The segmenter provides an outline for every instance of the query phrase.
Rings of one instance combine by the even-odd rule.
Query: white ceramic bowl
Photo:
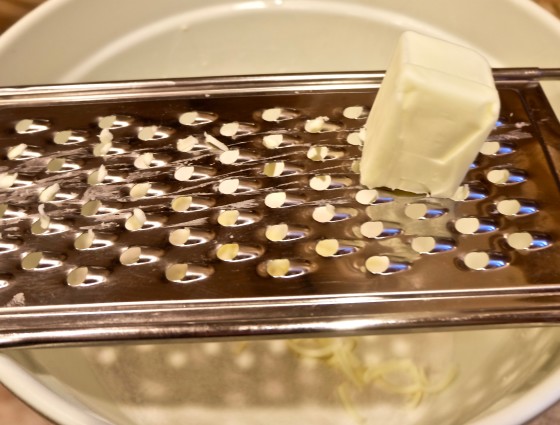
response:
[[[560,23],[528,1],[444,0],[259,0],[249,1],[201,0],[50,0],[0,37],[0,85],[211,75],[384,69],[399,33],[408,28],[474,47],[486,55],[494,66],[560,66],[557,49],[560,39]],[[324,366],[299,361],[280,343],[252,343],[242,351],[237,344],[174,344],[21,350],[0,355],[0,379],[27,402],[60,424],[230,424],[291,423],[352,424],[353,420],[330,394],[335,390],[337,378]],[[459,376],[445,391],[425,398],[417,409],[406,409],[404,397],[376,393],[358,408],[371,419],[369,423],[431,425],[511,425],[523,423],[560,397],[560,328],[537,328],[382,336],[360,339],[360,346],[366,346],[368,361],[407,357],[437,373],[457,365]],[[560,89],[548,84],[546,94],[560,111]]]

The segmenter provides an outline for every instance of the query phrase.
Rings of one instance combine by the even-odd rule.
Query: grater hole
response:
[[[216,257],[223,261],[235,261],[239,254],[240,249],[239,244],[235,243],[227,243],[229,244],[224,244],[219,247],[216,251]]]
[[[377,190],[373,189],[365,189],[357,192],[355,196],[355,200],[359,203],[363,205],[370,205],[374,203],[378,198],[379,194]]]
[[[96,170],[95,170],[88,175],[87,183],[90,185],[97,185],[103,183],[104,180],[108,175],[107,171],[104,165],[102,165]]]
[[[268,177],[277,177],[281,176],[285,169],[285,163],[282,161],[277,161],[279,162],[274,162],[266,163],[263,168],[263,174],[267,176]]]
[[[269,260],[266,264],[266,271],[268,275],[277,278],[293,278],[297,277],[302,276],[310,272],[311,269],[309,264],[307,261],[297,260],[280,259],[278,260]],[[286,266],[288,266],[288,270],[286,272]]]
[[[17,159],[24,154],[28,146],[27,144],[23,143],[22,143],[15,146],[8,148],[7,153],[7,158],[10,160],[15,160]]]
[[[313,177],[312,177],[309,182],[309,186],[314,190],[318,191],[322,191],[326,190],[330,188],[332,183],[332,179],[330,175],[321,175]]]
[[[430,219],[439,217],[445,214],[445,210],[441,209],[441,208],[429,206],[428,204],[422,203],[411,203],[406,206],[404,211],[406,216],[410,218],[415,220]]]
[[[425,254],[433,252],[436,247],[436,242],[435,238],[431,237],[417,237],[412,240],[411,245],[412,249],[418,253]]]
[[[88,135],[85,131],[66,130],[62,131],[56,132],[53,138],[53,142],[58,145],[69,145],[74,144],[81,143],[87,140]]]
[[[481,154],[488,156],[495,156],[511,154],[515,151],[515,145],[510,143],[494,141],[486,141],[483,145],[480,151]]]
[[[137,247],[130,247],[122,252],[119,258],[119,262],[123,265],[128,266],[133,265],[139,263],[142,253],[142,248],[135,246]]]
[[[240,151],[236,149],[237,150],[229,150],[221,153],[218,159],[220,163],[224,164],[225,165],[230,165],[236,163],[240,156]]]
[[[39,196],[39,202],[43,203],[47,203],[55,200],[56,196],[60,189],[60,185],[58,183],[52,184],[54,185],[49,186],[42,191]]]
[[[184,212],[188,210],[191,206],[192,204],[192,197],[190,196],[179,196],[181,197],[176,197],[171,203],[171,207],[173,211],[180,212]]]
[[[182,125],[189,126],[197,126],[206,124],[210,123],[214,121],[218,118],[216,114],[211,113],[207,112],[195,111],[189,111],[180,115],[178,120]]]
[[[137,231],[141,229],[147,221],[146,216],[144,212],[139,208],[135,208],[132,213],[129,217],[125,222],[125,228],[130,231]]]
[[[269,276],[277,278],[282,277],[289,277],[292,266],[289,259],[275,259],[273,260],[269,260],[266,264],[266,272]]]
[[[334,206],[330,204],[325,204],[327,205],[316,207],[313,211],[312,216],[314,220],[320,223],[326,223],[332,221],[336,215],[336,211]]]
[[[363,141],[360,136],[358,132],[349,133],[346,140],[348,144],[356,146],[361,146],[363,145]]]
[[[329,148],[325,146],[311,146],[308,151],[307,154],[307,158],[313,161],[324,161],[327,157],[329,153]]]
[[[178,140],[176,146],[177,150],[184,153],[189,152],[198,144],[198,140],[196,137],[192,136],[188,136],[187,138],[181,139]]]
[[[516,232],[518,233],[513,233],[506,236],[506,240],[508,245],[512,248],[519,250],[525,250],[531,247],[534,241],[532,235],[528,232]]]
[[[539,211],[536,206],[532,201],[522,201],[515,199],[508,199],[500,201],[496,204],[496,208],[499,213],[506,216],[519,216],[533,214]]]
[[[277,242],[285,240],[288,235],[289,229],[287,224],[281,223],[283,224],[271,225],[267,226],[265,233],[265,237],[270,241]]]
[[[483,270],[487,268],[490,262],[490,256],[485,252],[472,252],[465,255],[464,262],[467,267],[472,270]]]
[[[291,109],[277,107],[273,108],[266,109],[262,111],[261,117],[264,121],[271,122],[279,122],[288,120],[296,118],[300,115],[298,111]]]
[[[86,282],[87,277],[90,270],[86,267],[77,267],[70,271],[67,277],[67,284],[71,286],[79,286]]]
[[[221,226],[228,227],[234,226],[236,225],[239,218],[240,214],[238,210],[224,210],[226,211],[221,211],[219,215],[218,216],[217,221]]]
[[[83,205],[81,209],[81,214],[85,217],[90,217],[96,215],[99,211],[102,205],[100,200],[90,200]]]
[[[174,130],[170,128],[157,126],[153,125],[155,126],[141,127],[137,136],[139,140],[146,141],[156,141],[168,138],[173,134]]]
[[[233,137],[238,133],[240,126],[241,125],[237,122],[229,122],[231,123],[226,123],[221,126],[219,132],[222,136],[229,137]]]
[[[101,142],[94,145],[92,152],[94,156],[98,157],[102,157],[108,155],[113,147],[112,142],[108,141],[101,141]]]
[[[320,116],[306,121],[304,126],[304,130],[309,133],[315,133],[334,132],[339,130],[340,128],[339,126],[333,123],[329,122],[329,118],[324,116]]]
[[[384,223],[380,221],[371,221],[363,223],[360,227],[360,234],[366,238],[377,239],[382,239],[397,236],[402,233],[402,230],[390,224]]]
[[[21,134],[30,134],[39,132],[47,130],[50,128],[50,123],[48,120],[36,119],[24,119],[16,122],[15,129],[16,133]]]
[[[315,252],[319,255],[323,257],[332,257],[336,255],[340,249],[340,245],[338,240],[334,239],[325,239],[317,242],[315,248]]]
[[[361,128],[360,130],[356,132],[352,132],[347,135],[346,140],[347,143],[354,146],[362,146],[365,140],[366,135],[366,131],[365,128]]]
[[[497,254],[490,254],[486,252],[482,251],[474,251],[466,254],[463,260],[464,264],[468,269],[477,271],[486,270],[496,269],[501,268],[507,265],[505,258]]]
[[[167,267],[165,274],[166,279],[172,282],[184,282],[189,280],[187,277],[188,268],[188,264],[182,263],[178,263]]]
[[[262,113],[262,119],[265,121],[272,122],[279,121],[282,114],[282,109],[280,108],[271,108],[264,110]]]
[[[464,234],[473,234],[478,231],[480,226],[480,222],[477,218],[473,217],[466,217],[458,219],[455,223],[455,228],[459,233]]]
[[[493,221],[485,219],[479,219],[475,217],[462,217],[464,218],[457,219],[454,224],[455,230],[460,233],[466,235],[478,234],[492,232],[497,230],[497,226]]]
[[[191,235],[191,232],[189,228],[183,228],[179,229],[176,229],[170,232],[169,237],[169,241],[172,245],[177,246],[182,246],[187,244]]]
[[[99,267],[88,267],[82,266],[71,270],[67,277],[67,284],[74,287],[87,286],[92,286],[100,284],[104,282],[106,278],[107,272],[106,270]]]
[[[268,194],[267,194],[264,201],[265,205],[270,208],[278,208],[282,207],[285,203],[287,198],[286,192],[276,192]]]
[[[263,137],[262,142],[264,146],[268,149],[276,149],[280,147],[284,142],[284,138],[282,134],[271,134]]]
[[[193,175],[195,170],[193,166],[184,166],[182,167],[178,167],[174,173],[174,177],[176,180],[184,182],[184,181],[188,181]]]
[[[222,194],[228,195],[234,193],[238,190],[240,183],[239,179],[226,179],[219,183],[218,187],[218,191]]]
[[[57,260],[52,258],[48,258],[43,252],[30,252],[23,257],[21,262],[21,266],[23,270],[29,271],[40,270],[46,270],[58,267],[61,265],[61,262]]]
[[[307,120],[304,127],[305,131],[309,133],[319,133],[323,131],[326,123],[329,119],[328,117],[319,117],[309,120]]]
[[[146,196],[151,188],[152,188],[152,184],[150,183],[138,183],[136,184],[130,188],[130,192],[129,193],[131,200],[136,201]]]
[[[131,125],[134,120],[132,117],[123,115],[110,115],[99,118],[98,124],[99,128],[103,129],[114,130],[126,127]]]
[[[405,207],[405,215],[410,218],[413,219],[417,220],[426,218],[427,212],[428,212],[428,208],[426,204],[420,203],[413,203],[415,204],[410,204]]]
[[[549,237],[544,234],[524,232],[518,232],[506,236],[506,241],[509,246],[515,249],[520,250],[532,250],[545,248],[550,246],[552,243]]]
[[[21,265],[22,269],[27,270],[32,270],[37,269],[43,258],[43,253],[41,252],[32,252],[27,254],[22,258]]]
[[[78,250],[86,250],[92,248],[95,239],[95,235],[92,229],[87,230],[89,231],[80,234],[75,238],[74,243],[74,248]]]
[[[430,237],[417,237],[412,240],[411,245],[412,249],[417,252],[421,254],[432,254],[450,251],[454,249],[455,245],[453,241],[447,239]]]
[[[10,188],[15,185],[17,180],[18,174],[16,173],[0,173],[0,189],[6,189]]]
[[[147,169],[151,167],[153,165],[154,161],[154,154],[152,153],[143,153],[136,158],[134,162],[134,166],[138,169]]]
[[[402,261],[394,260],[387,256],[378,255],[380,256],[371,256],[366,260],[365,265],[366,270],[372,274],[387,275],[407,270],[409,268],[409,264]]]
[[[354,120],[367,118],[369,113],[369,109],[362,106],[348,106],[350,107],[346,107],[343,111],[343,115],[345,118],[352,119]]]
[[[488,194],[486,188],[478,182],[471,182],[471,183],[460,186],[452,197],[451,199],[458,202],[465,201],[470,201],[481,200],[487,198]]]
[[[212,274],[212,269],[207,267],[203,267],[194,265],[188,265],[185,263],[181,263],[170,266],[166,270],[166,278],[171,281],[176,283],[189,284],[205,279]],[[177,278],[175,279],[169,279],[171,278]]]
[[[525,181],[526,179],[525,173],[519,170],[510,170],[502,168],[494,169],[489,171],[486,175],[487,180],[492,183],[496,185],[509,185],[521,183]]]
[[[500,148],[501,147],[499,142],[495,141],[486,141],[482,146],[480,150],[481,154],[489,156],[494,155],[498,153]]]
[[[120,128],[129,126],[132,121],[133,120],[129,117],[113,115],[107,115],[98,119],[97,125],[102,129],[107,130]]]

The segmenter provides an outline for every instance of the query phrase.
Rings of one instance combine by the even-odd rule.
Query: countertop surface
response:
[[[54,425],[50,421],[44,418],[11,394],[7,389],[0,385],[0,425]],[[0,0],[0,32],[20,17],[26,13],[43,0]],[[560,424],[560,401],[547,411],[528,423],[526,425],[556,425]],[[534,0],[550,12],[560,17],[560,0]]]

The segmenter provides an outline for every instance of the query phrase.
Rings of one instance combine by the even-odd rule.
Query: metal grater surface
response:
[[[0,89],[0,346],[159,338],[208,338],[311,334],[359,334],[404,329],[558,321],[560,302],[560,197],[558,176],[560,127],[539,84],[524,73],[505,72],[496,76],[502,104],[501,117],[454,199],[438,199],[361,187],[356,169],[361,154],[362,128],[383,74],[365,73],[215,78]]]

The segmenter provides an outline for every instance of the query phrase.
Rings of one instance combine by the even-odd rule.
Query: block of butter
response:
[[[381,85],[366,124],[366,134],[360,166],[360,182],[369,187],[385,187],[417,193],[425,193],[435,197],[451,197],[460,185],[486,138],[495,125],[498,117],[500,104],[491,69],[485,58],[473,50],[448,42],[411,32],[404,32],[401,37],[395,53]]]

